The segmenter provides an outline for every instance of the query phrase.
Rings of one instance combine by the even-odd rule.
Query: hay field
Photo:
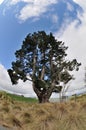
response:
[[[41,104],[28,102],[28,103],[25,102],[15,101],[10,97],[3,94],[0,94],[0,125],[10,129],[13,130],[86,130],[86,96],[84,96],[84,100],[80,100],[76,102],[72,101],[69,101],[65,103],[49,103]]]

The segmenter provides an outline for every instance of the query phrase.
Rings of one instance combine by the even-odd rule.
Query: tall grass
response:
[[[78,101],[80,102],[69,101],[65,103],[48,103],[42,104],[34,103],[30,103],[15,101],[7,100],[10,98],[0,98],[0,125],[3,125],[9,128],[11,128],[15,130],[86,130],[86,98],[83,100]]]

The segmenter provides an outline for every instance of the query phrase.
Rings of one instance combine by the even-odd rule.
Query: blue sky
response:
[[[27,5],[27,3],[23,2],[18,2],[17,4],[11,5],[10,6],[10,1],[8,0],[8,2],[3,2],[0,9],[0,46],[0,62],[7,68],[9,68],[11,65],[11,61],[14,60],[14,52],[19,48],[22,43],[23,40],[28,33],[32,33],[35,31],[44,30],[47,32],[52,32],[54,33],[58,31],[59,33],[59,30],[61,27],[64,21],[67,20],[69,21],[69,23],[75,19],[79,19],[77,17],[77,11],[82,11],[81,7],[75,3],[71,0],[68,1],[70,2],[63,1],[65,0],[60,0],[60,2],[57,1],[59,0],[56,0],[46,7],[42,7],[42,8],[46,8],[46,11],[35,16],[35,13],[31,15],[34,15],[34,17],[30,15],[30,16],[23,17],[25,18],[20,17],[20,15],[19,14],[23,7]],[[68,4],[70,4],[69,6],[73,5],[72,6],[74,7],[69,7],[72,9],[68,9]],[[31,6],[29,2],[28,5],[29,8]],[[33,6],[37,6],[34,4],[33,4]],[[13,1],[15,2],[17,0]],[[77,21],[80,22],[80,20]],[[65,26],[67,26],[66,23]],[[30,12],[25,12],[28,13]],[[22,14],[25,15],[27,14]],[[36,8],[38,7],[34,7]],[[30,11],[32,11],[31,9]]]
[[[86,28],[85,30],[86,17],[85,12],[86,14],[86,1],[84,0],[57,0],[52,0],[54,1],[48,0],[0,0],[0,59],[1,71],[2,73],[4,69],[4,75],[7,76],[7,81],[9,78],[5,70],[11,67],[11,62],[16,59],[15,58],[14,54],[16,50],[20,48],[22,42],[28,33],[32,33],[36,31],[43,30],[47,32],[47,33],[52,32],[57,39],[60,39],[66,43],[69,47],[68,53],[68,57],[69,59],[76,58],[81,62],[82,62],[82,68],[78,73],[74,73],[76,77],[80,74],[83,78],[77,77],[79,78],[75,81],[77,86],[79,80],[82,84],[83,83],[85,62],[86,58],[84,55],[86,46],[85,43],[85,36]],[[1,78],[1,82],[0,87],[4,86],[4,89],[8,89],[8,87],[10,91],[10,88],[11,84],[7,82],[8,83],[7,88],[5,88],[5,86]],[[0,76],[2,79],[3,75],[1,72]]]

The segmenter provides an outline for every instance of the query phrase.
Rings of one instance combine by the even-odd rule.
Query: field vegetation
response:
[[[86,95],[80,97],[84,99],[82,101],[79,96],[79,100],[75,102],[73,99],[67,102],[57,103],[47,103],[39,104],[36,99],[34,102],[28,99],[28,103],[24,101],[22,102],[18,100],[20,98],[16,98],[16,101],[12,96],[12,95],[4,93],[5,92],[0,92],[0,125],[3,126],[4,126],[11,130],[86,130]]]
[[[39,101],[35,98],[28,97],[30,98],[26,97],[25,98],[22,94],[21,96],[19,95],[12,94],[8,93],[3,93],[12,99],[16,101],[28,102],[31,103],[29,102],[34,103]]]

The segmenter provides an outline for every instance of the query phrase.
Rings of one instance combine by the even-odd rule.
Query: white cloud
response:
[[[71,5],[68,1],[67,4],[67,8],[69,11],[73,11],[74,9],[72,5],[72,3]]]
[[[79,3],[79,7],[80,5],[83,9],[84,11],[82,16],[78,11],[77,15],[80,20],[81,20],[81,24],[77,26],[78,22],[78,20],[76,20],[67,25],[67,22],[66,24],[65,22],[63,25],[65,28],[65,24],[68,26],[66,26],[65,31],[63,27],[62,29],[61,27],[60,33],[60,37],[59,39],[65,42],[66,44],[69,48],[67,52],[68,54],[68,58],[71,59],[75,58],[79,61],[77,62],[81,62],[82,63],[82,67],[81,65],[79,72],[74,72],[76,79],[76,80],[72,82],[71,86],[74,88],[81,87],[84,85],[84,76],[86,64],[86,2],[85,0],[81,1],[83,0],[74,0],[78,5]],[[58,39],[59,33],[57,33],[55,34]]]
[[[21,94],[27,96],[31,97],[29,96],[33,97],[31,96],[36,96],[32,88],[32,86],[31,82],[27,81],[28,82],[22,83],[24,82],[20,80],[18,84],[19,85],[14,85],[12,86],[9,76],[6,69],[5,69],[3,65],[0,64],[0,89],[3,90],[10,92],[16,93],[17,94]]]
[[[11,0],[13,1],[9,1],[8,4],[10,6],[12,6],[18,4],[20,2],[26,3],[27,4],[20,9],[18,14],[16,14],[17,18],[21,21],[24,21],[30,18],[35,18],[39,17],[44,13],[47,11],[48,11],[49,8],[48,7],[53,4],[55,4],[59,1],[57,0],[52,0],[54,1],[50,0]]]
[[[84,9],[82,10],[86,10],[86,0],[72,0]]]
[[[0,0],[0,6],[4,1],[5,0]]]
[[[11,81],[10,80],[7,72],[3,65],[0,64],[0,86],[2,86],[3,87],[5,83],[5,86],[11,86]]]
[[[48,6],[52,4],[54,4],[58,1],[56,0],[52,1],[50,0],[46,0],[48,1],[44,0],[40,1],[42,0],[34,0],[33,2],[28,4],[24,7],[22,8],[19,15],[18,16],[19,19],[23,21],[27,20],[29,18],[33,17],[37,17],[42,16],[40,15],[44,13],[48,10]]]
[[[20,2],[32,3],[33,0],[11,0],[9,3],[9,5],[15,5]]]

